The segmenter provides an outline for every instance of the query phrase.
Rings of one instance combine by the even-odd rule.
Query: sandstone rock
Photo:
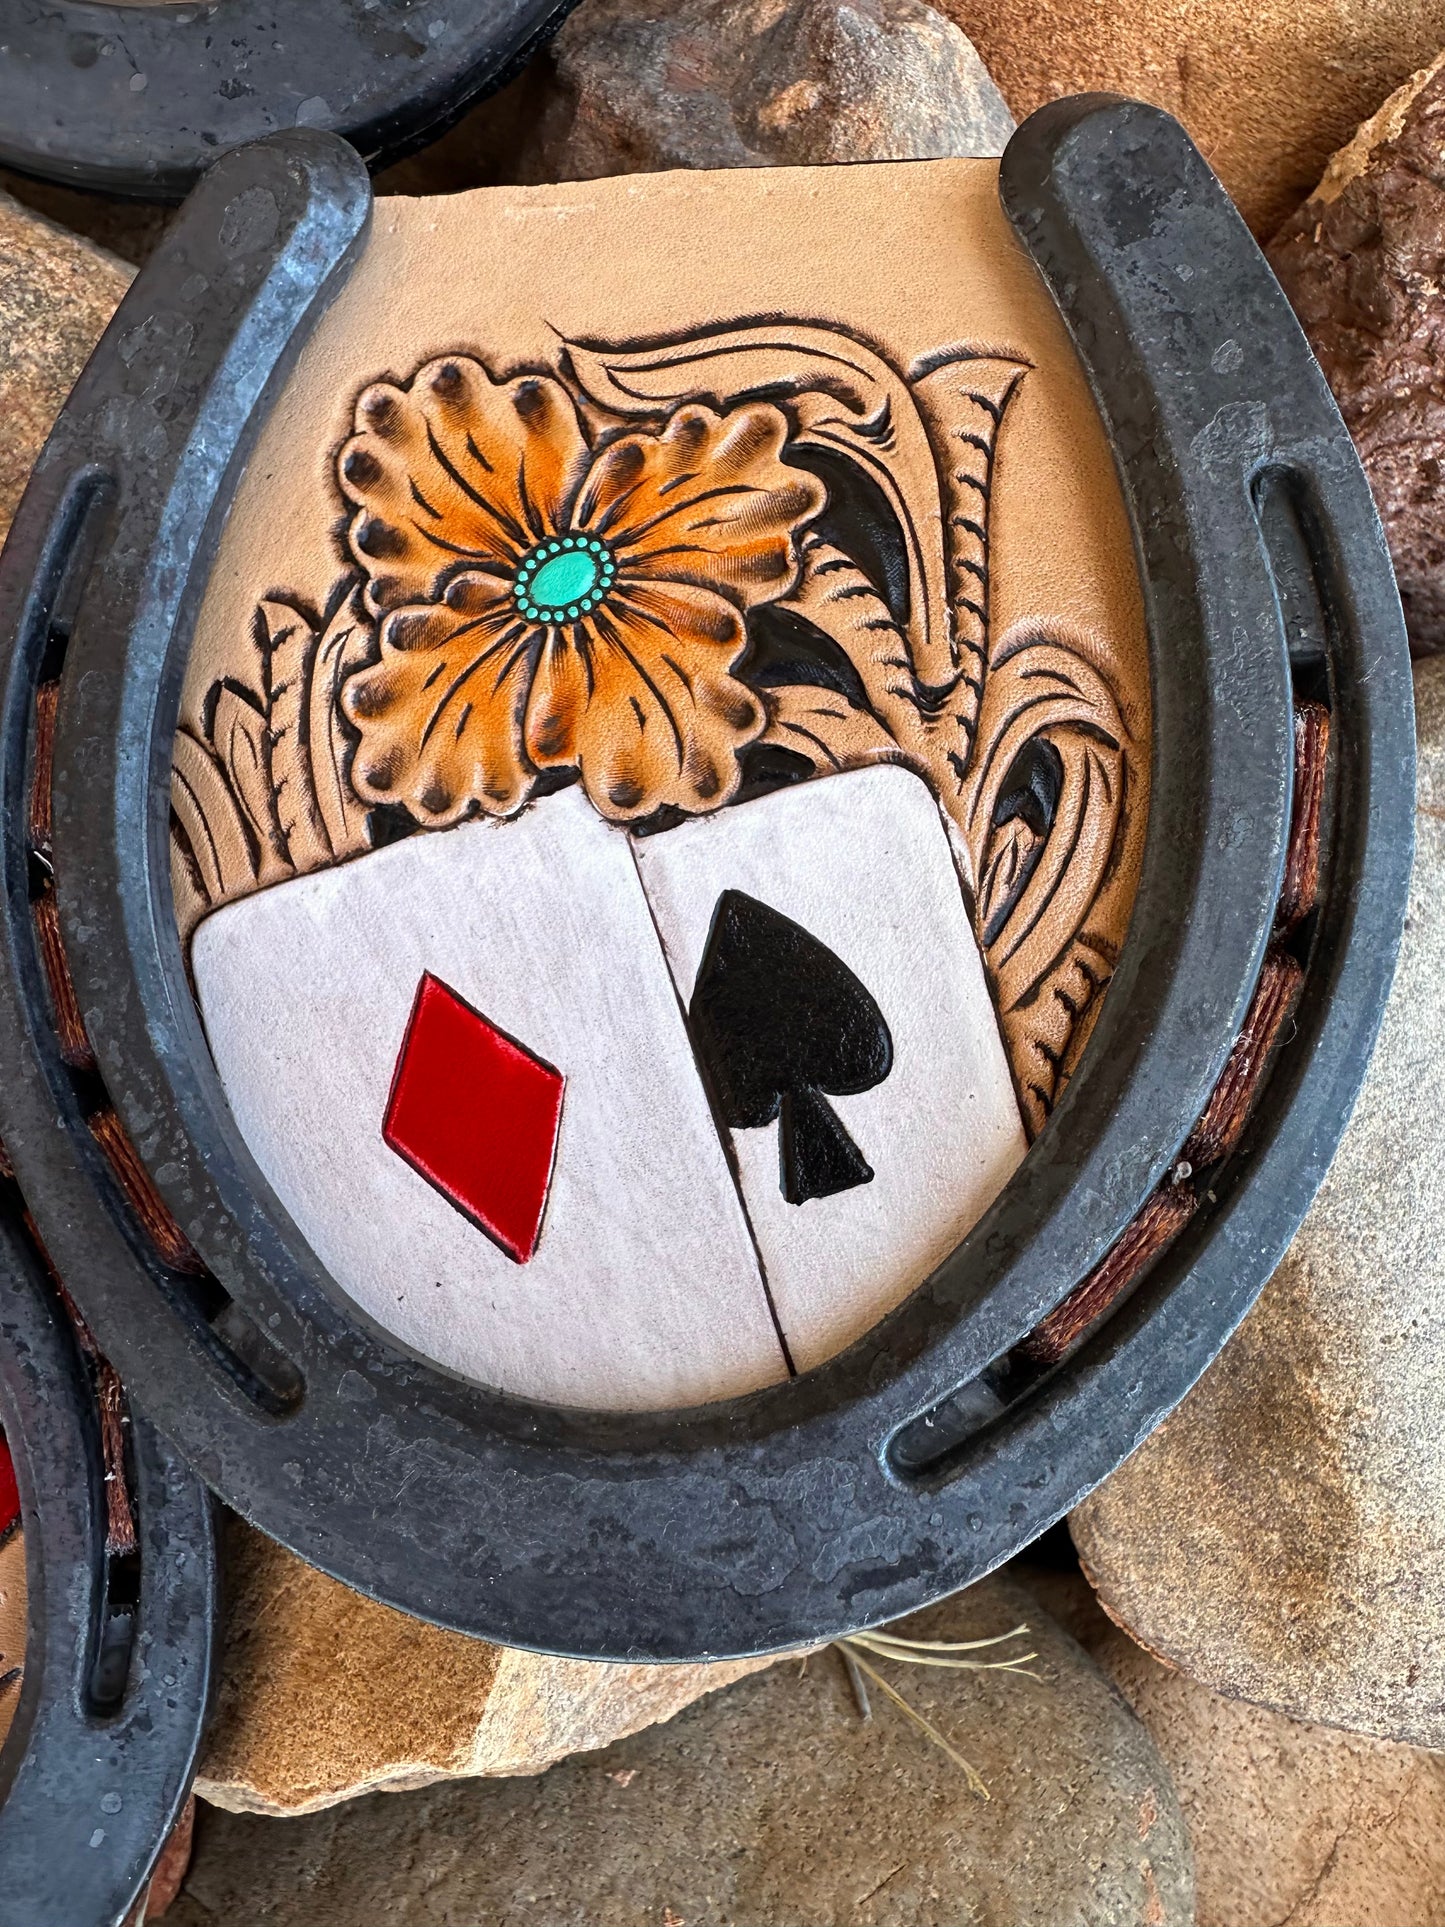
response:
[[[1416,667],[1420,769],[1416,868],[1401,962],[1374,1062],[1334,1164],[1293,1246],[1242,1329],[1180,1409],[1073,1517],[1074,1537],[1107,1611],[1150,1650],[1216,1689],[1306,1718],[1445,1750],[1445,1244],[1445,1117],[1438,1097],[1445,1068],[1445,660],[1430,659]]]
[[[672,169],[822,163],[994,154],[1000,152],[1014,125],[1002,98],[965,35],[922,0],[681,0],[662,8],[634,0],[587,0],[520,82],[476,111],[439,144],[384,177],[388,191],[436,191],[493,182],[533,183]]]
[[[161,237],[174,210],[169,206],[151,202],[126,200],[43,181],[0,169],[0,192],[72,234],[85,238],[132,266],[142,266]]]
[[[1445,648],[1445,389],[1440,376],[1445,340],[1445,58],[1444,54],[1391,98],[1331,162],[1314,195],[1273,241],[1269,255],[1319,358],[1364,461],[1389,540],[1414,648],[1420,653]]]
[[[1053,1611],[1065,1613],[1081,1642],[1128,1699],[1154,1740],[1173,1778],[1194,1849],[1198,1927],[1438,1927],[1445,1922],[1445,1760],[1424,1751],[1291,1720],[1282,1714],[1222,1697],[1154,1660],[1111,1624],[1077,1575],[1071,1584],[1053,1575],[1028,1581]]]
[[[933,0],[972,39],[1018,119],[1058,95],[1100,89],[1152,100],[1183,120],[1259,235],[1269,235],[1315,184],[1329,155],[1382,100],[1445,45],[1445,0],[1169,0],[1091,0]]]
[[[1044,1927],[1182,1927],[1193,1918],[1189,1850],[1168,1778],[1140,1725],[1079,1649],[1009,1582],[993,1580],[910,1623],[922,1636],[967,1638],[1005,1630],[1028,1618],[1040,1678],[888,1667],[898,1684],[982,1773],[992,1797],[981,1801],[955,1765],[875,1691],[872,1721],[860,1721],[835,1652],[787,1662],[595,1757],[570,1761],[536,1780],[449,1786],[337,1810],[275,1828],[261,1820],[203,1813],[193,1868],[172,1919],[177,1927],[256,1919],[281,1927],[342,1927],[364,1918],[404,1926],[482,1920],[492,1927],[846,1927],[962,1927]]]
[[[205,1801],[243,1812],[302,1814],[378,1788],[413,1787],[453,1776],[534,1774],[569,1752],[599,1747],[676,1712],[691,1701],[769,1662],[682,1666],[625,1666],[555,1659],[501,1647],[431,1626],[352,1592],[237,1520],[228,1534],[226,1639],[216,1708],[204,1745],[195,1789]]]
[[[58,411],[132,277],[123,264],[0,195],[0,423],[0,540],[8,529],[31,468]]]

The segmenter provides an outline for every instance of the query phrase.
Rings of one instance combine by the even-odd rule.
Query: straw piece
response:
[[[849,1636],[918,1652],[957,1652],[979,1650],[1004,1643],[1015,1638],[1027,1636],[1030,1630],[1028,1624],[1022,1624],[1008,1632],[982,1639],[955,1642],[943,1641],[915,1640],[880,1629],[872,1628]]]
[[[986,1785],[976,1770],[929,1720],[891,1686],[889,1682],[860,1656],[854,1653],[854,1662],[860,1670],[864,1674],[963,1771],[971,1790],[984,1800],[989,1800],[990,1796]]]
[[[866,1641],[859,1641],[860,1647],[877,1657],[904,1663],[926,1666],[941,1670],[988,1671],[1006,1671],[1032,1677],[1038,1677],[1029,1672],[1027,1662],[1038,1657],[1036,1652],[1020,1655],[1018,1659],[992,1662],[956,1660],[904,1654],[877,1647]]]

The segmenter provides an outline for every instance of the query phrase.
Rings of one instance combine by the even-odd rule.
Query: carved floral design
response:
[[[214,685],[198,730],[178,732],[173,796],[174,868],[183,935],[216,903],[364,851],[381,835],[443,826],[479,812],[507,817],[570,772],[601,813],[619,822],[711,811],[770,784],[887,761],[905,764],[929,783],[952,826],[1026,1122],[1038,1130],[1076,1063],[1113,966],[1137,879],[1143,775],[1110,672],[1110,641],[1039,621],[994,632],[989,534],[995,454],[1027,362],[952,348],[905,370],[839,328],[767,321],[638,345],[566,343],[552,368],[502,376],[477,359],[452,354],[363,391],[335,469],[351,567],[319,614],[278,593],[261,603],[253,634],[255,675]]]
[[[477,809],[506,816],[523,806],[542,770],[576,767],[592,804],[614,820],[649,815],[665,804],[694,812],[725,804],[739,785],[738,752],[762,732],[766,718],[759,697],[732,673],[747,647],[745,612],[791,591],[798,577],[797,533],[825,501],[821,483],[781,459],[790,424],[775,406],[680,407],[657,429],[626,433],[592,446],[578,405],[558,379],[534,375],[496,383],[480,363],[456,356],[422,367],[407,390],[380,383],[364,392],[338,466],[342,491],[354,506],[349,546],[367,577],[366,601],[381,620],[378,660],[349,679],[342,705],[360,735],[352,781],[364,801],[403,804],[419,822],[440,827]]]

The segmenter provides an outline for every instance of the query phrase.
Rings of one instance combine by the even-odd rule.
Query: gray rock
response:
[[[537,1779],[464,1783],[369,1799],[285,1823],[203,1810],[192,1869],[169,1927],[263,1920],[275,1927],[350,1927],[362,1919],[412,1927],[483,1921],[497,1927],[939,1927],[1183,1927],[1193,1919],[1189,1848],[1170,1783],[1142,1727],[1083,1653],[1014,1584],[992,1580],[910,1624],[920,1636],[973,1638],[1030,1622],[1040,1679],[882,1665],[983,1776],[991,1798],[971,1793],[962,1772],[875,1690],[872,1721],[860,1721],[835,1652],[783,1663],[599,1754],[574,1758]]]
[[[1445,660],[1418,662],[1415,675],[1421,765],[1416,823],[1418,854],[1401,962],[1372,1069],[1334,1164],[1291,1250],[1237,1336],[1176,1414],[1073,1516],[1075,1543],[1109,1613],[1147,1649],[1222,1692],[1397,1741],[1445,1750],[1445,1241],[1445,1107]]]
[[[671,169],[821,163],[997,154],[1012,131],[1014,120],[965,34],[921,0],[680,0],[664,8],[634,0],[587,0],[562,29],[551,55],[555,77],[515,176],[520,181],[566,180]]]
[[[1198,1927],[1402,1927],[1441,1927],[1445,1922],[1445,1759],[1421,1750],[1297,1721],[1265,1708],[1231,1700],[1166,1667],[1130,1641],[1101,1611],[1081,1576],[1048,1575],[1028,1581],[1125,1695],[1156,1743],[1172,1775],[1195,1852]]]
[[[660,170],[983,155],[1001,153],[1015,122],[964,32],[921,0],[680,0],[668,7],[647,7],[638,0],[585,0],[554,42],[506,90],[478,106],[440,140],[378,177],[378,192],[420,194]]]

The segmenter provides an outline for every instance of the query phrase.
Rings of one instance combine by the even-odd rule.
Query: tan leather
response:
[[[974,887],[978,926],[1026,1120],[1037,1129],[1079,1053],[1128,921],[1147,805],[1149,714],[1145,637],[1132,549],[1106,442],[1062,325],[996,204],[996,162],[958,161],[665,175],[422,200],[382,199],[361,261],[305,351],[261,434],[224,533],[187,675],[177,748],[177,908],[187,934],[209,907],[366,851],[368,807],[396,800],[429,826],[525,804],[540,769],[572,762],[598,810],[624,821],[657,807],[724,808],[737,783],[737,754],[760,736],[810,755],[819,773],[880,760],[903,761],[933,784]],[[520,539],[505,564],[482,557],[491,507],[458,481],[471,437],[483,478],[524,462],[544,503],[542,534],[601,529],[599,502],[624,503],[612,533],[649,528],[627,486],[634,467],[662,515],[683,446],[747,507],[715,539],[705,583],[661,560],[630,588],[681,650],[693,706],[676,703],[677,764],[655,757],[657,674],[590,681],[565,636],[514,660],[496,689],[464,650],[518,617]],[[908,529],[909,619],[893,624],[874,584],[816,529],[823,491],[787,457],[807,444],[864,462]],[[813,620],[852,658],[868,700],[816,718],[796,688],[759,699],[736,678],[748,612],[771,601]],[[999,809],[1003,781],[1021,744],[1042,729],[1063,770],[1058,824],[1041,851],[1026,819]],[[918,685],[949,690],[934,716],[898,685],[900,651]],[[491,702],[432,703],[459,676]]]

